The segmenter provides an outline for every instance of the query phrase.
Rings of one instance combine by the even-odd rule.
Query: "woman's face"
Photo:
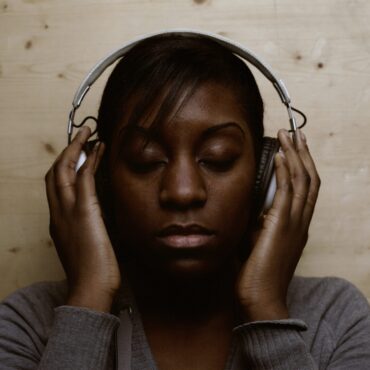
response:
[[[171,274],[202,274],[221,269],[238,258],[238,248],[247,228],[251,206],[251,199],[255,176],[255,162],[252,138],[244,115],[236,97],[231,90],[215,83],[205,83],[199,87],[180,109],[171,121],[161,124],[153,133],[145,123],[140,123],[133,129],[124,129],[124,139],[115,137],[110,153],[110,168],[116,223],[121,241],[120,248],[129,248],[144,267]]]

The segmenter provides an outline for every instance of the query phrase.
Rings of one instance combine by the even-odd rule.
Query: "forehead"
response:
[[[240,101],[235,93],[231,89],[219,84],[213,83],[206,83],[197,88],[194,92],[184,103],[176,113],[174,118],[179,121],[183,120],[190,121],[208,121],[216,123],[231,121],[235,121],[246,124],[245,119]]]
[[[217,137],[217,140],[226,140],[225,143],[240,142],[246,153],[253,155],[254,144],[251,131],[239,99],[231,89],[216,83],[206,83],[201,85],[189,94],[185,92],[176,102],[176,106],[166,120],[159,120],[157,124],[153,124],[163,103],[158,97],[149,114],[142,114],[143,119],[127,124],[124,120],[117,135],[113,138],[110,152],[112,163],[120,151],[128,145],[137,145],[141,148],[146,148],[149,143],[157,142],[173,152],[180,151],[192,151],[197,150],[211,138]]]
[[[131,126],[139,126],[153,132],[165,134],[166,132],[174,129],[179,130],[192,130],[197,128],[202,129],[202,126],[210,126],[227,122],[236,122],[241,126],[245,132],[249,132],[243,107],[241,104],[241,100],[232,89],[224,85],[214,82],[207,82],[198,86],[194,89],[189,88],[181,93],[170,111],[161,117],[161,111],[169,98],[164,93],[157,97],[153,98],[153,102],[146,112],[141,115],[140,119],[131,122],[123,117],[120,127],[120,131],[125,132]],[[130,113],[130,108],[134,110],[138,97],[136,96],[129,105],[129,109],[126,113],[126,118]]]

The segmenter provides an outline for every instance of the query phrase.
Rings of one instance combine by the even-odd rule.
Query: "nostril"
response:
[[[164,207],[168,207],[180,209],[187,208],[199,207],[203,206],[206,201],[207,197],[206,192],[202,189],[199,188],[197,189],[193,187],[192,189],[176,188],[174,184],[171,189],[166,188],[161,191],[160,196],[160,202]]]

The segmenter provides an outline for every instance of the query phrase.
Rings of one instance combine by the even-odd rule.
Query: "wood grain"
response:
[[[322,179],[322,188],[307,247],[298,269],[299,274],[319,276],[334,275],[350,279],[370,298],[370,163],[369,126],[370,87],[370,2],[366,0],[297,0],[254,1],[250,0],[131,0],[83,1],[61,0],[0,0],[0,270],[2,274],[0,285],[0,297],[35,281],[62,278],[63,273],[48,234],[48,211],[44,191],[43,177],[51,163],[66,143],[66,124],[72,98],[79,83],[95,62],[125,42],[142,34],[169,28],[187,27],[207,30],[224,35],[245,44],[268,61],[283,78],[293,98],[294,104],[307,113],[309,120],[306,133]],[[256,73],[265,100],[267,133],[274,136],[278,128],[286,125],[286,114],[270,84]],[[80,114],[95,113],[105,79],[106,73],[88,97]]]

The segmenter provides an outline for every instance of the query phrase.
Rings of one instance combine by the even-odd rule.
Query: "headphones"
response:
[[[287,89],[283,81],[277,77],[270,67],[251,51],[240,44],[222,36],[206,32],[184,29],[176,29],[167,31],[154,33],[145,35],[125,44],[98,62],[90,71],[80,85],[75,95],[73,100],[68,122],[68,144],[71,142],[73,129],[81,127],[87,119],[92,118],[96,120],[94,117],[87,117],[79,124],[74,123],[74,118],[76,111],[80,106],[84,98],[92,85],[106,69],[109,66],[120,58],[124,57],[126,53],[139,43],[148,38],[160,35],[179,35],[198,38],[211,39],[253,65],[271,82],[278,93],[282,102],[287,109],[290,126],[290,132],[294,135],[297,129],[303,127],[307,120],[305,115],[299,110],[291,106],[291,100]],[[274,171],[274,158],[280,147],[278,138],[264,137],[260,161],[258,166],[255,185],[254,189],[255,193],[255,205],[259,215],[265,212],[271,207],[276,190],[276,179]],[[303,122],[298,128],[292,111],[299,113],[303,118]],[[86,153],[82,151],[76,166],[76,172],[86,159]],[[92,135],[97,131],[95,130]]]

